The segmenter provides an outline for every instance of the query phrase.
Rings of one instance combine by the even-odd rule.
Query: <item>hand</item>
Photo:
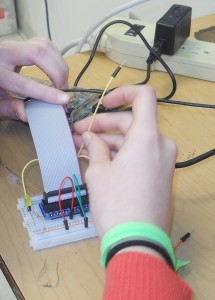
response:
[[[59,90],[60,89],[67,88],[68,80],[68,67],[57,48],[47,39],[35,38],[27,41],[16,42],[6,41],[0,43],[0,117],[20,118],[23,121],[27,121],[23,101],[13,98],[7,91],[27,97],[30,97],[42,100],[47,102],[54,103],[64,104],[68,102],[70,97],[69,95]],[[20,70],[22,66],[30,66],[35,65],[39,67],[43,72],[47,74],[55,87],[47,87],[29,78],[20,75],[16,70]]]
[[[117,119],[112,115],[100,115],[92,128],[97,132],[101,130],[117,130],[121,127],[125,135],[118,145],[112,141],[112,145],[93,132],[85,132],[82,137],[90,159],[89,166],[86,172],[86,180],[89,190],[91,210],[95,226],[100,236],[103,236],[110,228],[121,223],[136,221],[150,223],[158,226],[168,233],[170,222],[171,194],[173,173],[176,159],[177,151],[176,145],[171,141],[159,133],[157,121],[157,102],[155,92],[150,87],[140,86],[130,86],[117,89],[105,97],[103,104],[107,107],[117,107],[124,104],[132,104],[132,116],[125,113],[117,114]],[[75,129],[80,133],[87,129],[89,121],[84,120],[75,125]],[[111,148],[120,149],[113,158],[111,155]]]

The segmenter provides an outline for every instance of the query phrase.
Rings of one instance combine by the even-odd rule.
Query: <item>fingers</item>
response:
[[[130,112],[116,113],[110,113],[97,115],[91,129],[96,133],[119,131],[124,135],[126,135],[126,143],[133,152],[137,145],[137,150],[141,153],[142,149],[146,144],[150,147],[154,145],[158,145],[160,142],[160,136],[157,121],[157,102],[155,93],[153,89],[149,87],[134,87],[128,87],[120,88],[110,94],[110,103],[113,99],[114,102],[120,101],[120,105],[127,103],[133,104],[132,110],[133,114],[132,116]],[[119,136],[113,135],[100,135],[107,143],[112,151],[119,151],[124,141],[124,136],[119,138]],[[87,130],[90,122],[90,118],[86,119],[76,123],[74,127],[76,132],[80,134]],[[140,147],[141,143],[142,147]]]
[[[24,104],[22,100],[14,99],[13,100],[9,99],[10,100],[6,99],[0,101],[0,117],[3,118],[5,117],[15,119],[19,119],[25,122],[27,122],[27,119],[24,108]]]
[[[122,145],[124,141],[124,135],[120,134],[98,134],[99,138],[100,138],[105,141],[106,144],[108,144],[109,149],[112,151],[118,152]],[[82,136],[73,135],[73,139],[77,149],[79,149],[83,142],[82,140]]]
[[[14,72],[7,69],[3,68],[0,67],[0,87],[5,90],[10,91],[23,96],[30,97],[42,100],[51,103],[65,104],[69,101],[70,97],[70,95],[61,91],[58,90],[52,87],[48,87],[41,84],[26,77],[24,77]]]
[[[131,112],[118,112],[120,113],[115,112],[115,113],[98,114],[95,119],[92,125],[91,130],[91,131],[99,133],[100,132],[120,131],[121,132],[125,134],[127,131],[130,125],[132,120],[132,116]],[[91,120],[91,117],[90,117],[75,123],[74,126],[75,132],[79,133],[77,134],[81,134],[86,131],[87,131]]]
[[[105,96],[102,102],[103,105],[108,108],[112,108],[119,107],[126,104],[132,104],[132,102],[128,94],[126,93],[129,93],[130,95],[131,91],[130,86],[125,86],[127,87],[118,88],[114,90]]]
[[[133,120],[132,127],[135,127],[135,131],[139,129],[142,133],[152,132],[152,131],[156,132],[158,131],[157,110],[157,100],[155,92],[152,88],[148,86],[147,88],[141,89],[138,90],[136,96],[134,100],[132,109],[133,113]]]
[[[100,163],[105,163],[110,161],[111,155],[110,151],[107,144],[95,134],[90,132],[85,132],[82,137],[84,144],[87,149],[90,160],[90,165],[94,165]]]
[[[130,135],[138,141],[139,136],[143,138],[144,134],[148,134],[151,132],[158,133],[157,114],[157,100],[155,92],[150,86],[125,86],[127,87],[122,87],[115,90],[106,96],[103,102],[104,106],[111,107],[119,106],[127,104],[132,104],[133,120],[131,125],[129,129],[129,137]]]
[[[35,98],[48,102],[53,103],[65,104],[70,100],[70,95],[58,90],[68,87],[68,75],[69,71],[68,66],[63,59],[58,49],[47,39],[35,38],[27,41],[17,42],[4,41],[0,45],[0,61],[1,59],[0,78],[1,88],[18,94],[23,96]],[[34,81],[29,78],[26,78],[16,73],[18,67],[25,66],[30,66],[32,65],[36,65],[50,78],[56,88],[52,87],[48,87]]]
[[[39,39],[39,43],[37,39],[33,39],[32,44],[34,48],[32,52],[30,57],[32,64],[34,64],[38,66],[45,73],[46,73],[53,83],[56,88],[60,89],[67,88],[68,86],[68,80],[69,70],[68,66],[62,57],[59,50],[48,39]],[[26,53],[27,55],[27,50]]]
[[[134,124],[138,123],[142,123],[142,128],[146,131],[149,129],[154,130],[152,129],[157,129],[157,100],[155,92],[150,86],[126,86],[117,89],[110,93],[111,94],[106,95],[103,101],[103,105],[109,108],[118,107],[127,104],[132,105],[132,109],[134,118]]]
[[[14,70],[15,66],[26,66],[35,65],[39,67],[43,72],[47,74],[54,84],[56,88],[62,89],[67,87],[68,81],[68,75],[69,71],[68,66],[61,56],[60,52],[53,44],[50,40],[43,38],[35,38],[22,42],[7,42],[1,43],[1,47],[0,51],[3,62],[4,60],[5,67],[8,67],[12,70]]]
[[[91,129],[95,132],[99,133],[104,132],[108,132],[119,131],[124,135],[128,134],[126,139],[129,145],[139,144],[140,139],[146,139],[147,135],[151,142],[152,143],[159,143],[159,138],[160,138],[157,121],[157,104],[156,95],[154,91],[151,87],[138,87],[131,86],[127,87],[120,88],[113,92],[108,95],[110,97],[108,101],[112,101],[120,103],[120,105],[127,103],[133,104],[132,109],[133,115],[129,112],[114,113],[110,113],[97,115]],[[90,123],[90,117],[79,122],[74,125],[75,131],[80,134],[87,130]],[[108,135],[108,138],[103,136],[105,140],[109,145],[112,150],[119,150],[122,144],[116,142],[117,138],[115,137],[112,141]],[[133,142],[130,141],[131,137],[133,140]],[[153,132],[153,134],[150,138],[150,136]]]
[[[153,90],[148,86],[138,85],[140,86],[126,86],[118,88],[114,90],[110,93],[105,96],[102,102],[102,103],[105,107],[112,108],[117,107],[128,104],[132,105],[134,101],[138,95],[142,95],[149,89]]]

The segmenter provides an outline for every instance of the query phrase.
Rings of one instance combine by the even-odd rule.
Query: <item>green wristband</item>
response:
[[[101,262],[102,266],[105,266],[107,256],[112,247],[121,242],[126,240],[137,239],[141,239],[153,242],[165,249],[169,255],[173,263],[175,271],[188,264],[190,261],[182,261],[176,260],[174,253],[173,247],[170,239],[166,233],[158,227],[154,225],[138,222],[131,222],[127,223],[120,224],[112,228],[103,236],[101,246]]]

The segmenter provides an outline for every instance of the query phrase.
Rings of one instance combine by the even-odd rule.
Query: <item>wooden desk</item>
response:
[[[0,252],[27,300],[50,299],[55,300],[62,299],[95,300],[101,297],[104,280],[104,272],[99,263],[99,239],[95,238],[71,244],[34,252],[30,248],[26,231],[22,228],[22,220],[16,208],[17,198],[23,196],[22,185],[11,183],[8,177],[10,172],[1,165],[0,170],[0,184],[1,188],[0,201]],[[191,259],[191,264],[180,271],[180,275],[190,284],[194,291],[194,299],[214,299],[215,291],[215,256],[214,252],[215,246],[215,157],[209,159],[191,167],[176,170],[174,179],[173,196],[173,217],[172,238],[173,244],[185,233],[189,231],[193,234],[190,239],[178,250],[177,255],[180,259]],[[215,110],[159,104],[158,109],[161,132],[174,140],[178,146],[178,161],[183,161],[215,147]],[[20,175],[22,169],[26,162],[36,157],[34,147],[29,129],[27,125],[17,121],[1,121],[0,126],[0,157],[2,162],[14,172]],[[179,76],[176,75],[178,86],[174,99],[188,101],[210,103],[215,104],[215,87],[214,83]],[[100,55],[97,56],[81,81],[79,86],[94,88],[103,88],[117,65]],[[38,286],[35,282],[36,276],[41,269],[45,259],[47,259],[47,267],[48,281],[54,281],[56,263],[59,262],[59,271],[60,283],[57,288],[45,288]],[[139,82],[145,78],[145,71],[123,68],[113,84],[116,86]],[[171,88],[171,84],[167,74],[156,72],[151,75],[150,83],[157,91],[158,96],[165,96]],[[87,53],[66,58],[70,68],[70,86],[88,57]],[[41,194],[42,188],[39,171],[36,166],[27,175],[27,186],[30,194]],[[23,74],[44,78],[43,74],[36,68],[24,69]],[[195,21],[195,26],[200,25],[202,20]]]

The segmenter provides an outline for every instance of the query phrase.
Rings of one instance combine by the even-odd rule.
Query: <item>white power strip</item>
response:
[[[172,71],[175,74],[197,78],[211,81],[215,81],[215,44],[212,43],[188,39],[184,43],[173,56],[162,55],[163,60],[165,61]],[[107,28],[100,41],[97,51],[105,53],[108,58],[120,64],[125,60],[124,66],[147,70],[146,60],[149,55],[149,51],[143,43],[138,35],[134,36],[126,34],[129,28],[126,24],[115,24]],[[118,18],[111,18],[95,31],[91,36],[89,45],[92,49],[93,47],[97,36],[104,25],[114,20],[124,20],[134,25],[136,24],[144,27],[141,32],[149,44],[153,47],[155,28],[155,24],[137,20]],[[165,70],[158,60],[152,66],[151,70],[165,71]]]
[[[68,243],[97,236],[95,228],[93,224],[91,216],[89,212],[85,214],[88,218],[88,226],[86,229],[84,226],[83,217],[80,216],[80,214],[73,216],[75,217],[71,220],[67,218],[68,222],[69,230],[65,230],[62,218],[48,220],[44,218],[39,207],[41,200],[42,196],[37,196],[31,197],[32,203],[32,209],[31,214],[27,209],[27,208],[24,204],[23,198],[18,199],[17,209],[19,210],[23,219],[23,226],[27,231],[29,237],[29,241],[30,245],[34,250],[38,250],[47,248]]]

